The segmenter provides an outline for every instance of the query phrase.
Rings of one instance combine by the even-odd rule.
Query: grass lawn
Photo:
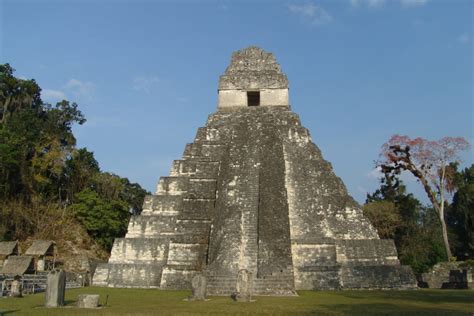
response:
[[[298,297],[255,297],[255,302],[247,303],[235,302],[227,297],[210,297],[210,300],[202,302],[191,302],[182,300],[191,294],[187,291],[171,291],[136,289],[121,289],[88,287],[79,289],[67,290],[66,295],[66,308],[43,308],[44,300],[44,293],[26,296],[22,298],[0,298],[0,315],[140,315],[184,315],[203,314],[226,315],[233,314],[252,315],[256,314],[283,315],[302,315],[307,314],[330,315],[474,315],[474,290],[424,290],[402,291],[300,291]],[[107,306],[97,310],[84,310],[75,308],[74,304],[78,294],[100,294],[100,303],[104,305],[107,294],[108,298]]]

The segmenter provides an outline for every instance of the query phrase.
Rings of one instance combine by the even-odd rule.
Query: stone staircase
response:
[[[189,287],[189,283],[193,275],[205,264],[211,221],[214,211],[216,188],[216,180],[220,164],[219,159],[225,147],[218,143],[218,132],[200,128],[193,143],[187,144],[181,160],[174,161],[169,176],[160,178],[155,195],[145,197],[142,214],[131,217],[126,238],[117,238],[114,243],[109,262],[98,266],[94,278],[94,284],[99,286],[122,287],[173,288]]]

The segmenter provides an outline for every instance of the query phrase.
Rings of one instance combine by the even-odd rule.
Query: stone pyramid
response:
[[[235,291],[238,272],[244,269],[252,274],[253,293],[263,295],[292,295],[296,290],[337,289],[411,288],[417,285],[410,267],[400,266],[393,240],[379,240],[376,230],[364,216],[360,207],[348,193],[342,181],[334,173],[330,163],[324,160],[320,151],[312,141],[308,130],[302,126],[299,117],[289,108],[288,81],[273,55],[255,46],[233,53],[230,65],[219,80],[218,110],[209,116],[205,127],[199,128],[194,142],[186,145],[182,160],[174,160],[169,176],[160,178],[155,195],[146,197],[142,214],[131,218],[126,236],[115,240],[109,262],[99,265],[94,276],[94,284],[99,286],[174,289],[190,289],[190,281],[197,272],[207,276],[208,294],[227,295]]]

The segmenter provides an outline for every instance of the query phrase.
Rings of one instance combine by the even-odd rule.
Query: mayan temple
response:
[[[159,178],[156,194],[146,198],[142,214],[131,218],[126,237],[116,239],[108,263],[99,265],[94,276],[94,284],[99,286],[174,289],[190,289],[190,279],[199,272],[206,276],[208,295],[228,295],[236,290],[237,275],[243,268],[251,273],[253,292],[258,295],[292,295],[296,290],[335,289],[414,288],[416,284],[411,268],[400,265],[393,241],[379,239],[376,230],[363,215],[361,208],[348,193],[341,179],[334,174],[330,163],[324,160],[319,149],[312,141],[308,130],[301,125],[299,117],[290,109],[288,80],[273,55],[254,46],[233,53],[231,63],[219,80],[217,111],[209,116],[205,127],[199,128],[193,143],[186,145],[182,159],[173,161],[169,176]]]

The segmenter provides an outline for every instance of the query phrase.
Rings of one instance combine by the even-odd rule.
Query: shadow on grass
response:
[[[474,292],[467,290],[415,290],[413,291],[387,291],[371,292],[370,295],[373,298],[377,298],[390,300],[391,299],[400,300],[413,301],[437,304],[438,303],[474,303]],[[353,291],[349,292],[342,291],[339,295],[353,299],[367,299],[368,296],[366,291],[357,292]]]
[[[344,315],[418,315],[416,316],[425,315],[471,315],[473,313],[463,312],[456,310],[432,308],[420,307],[412,307],[389,304],[374,303],[372,304],[352,304],[354,305],[340,304],[326,305],[325,307],[329,310],[333,310]],[[318,311],[314,311],[315,315]]]
[[[16,310],[10,310],[4,311],[0,311],[0,316],[4,316],[5,315],[14,313],[19,311],[18,309]]]

